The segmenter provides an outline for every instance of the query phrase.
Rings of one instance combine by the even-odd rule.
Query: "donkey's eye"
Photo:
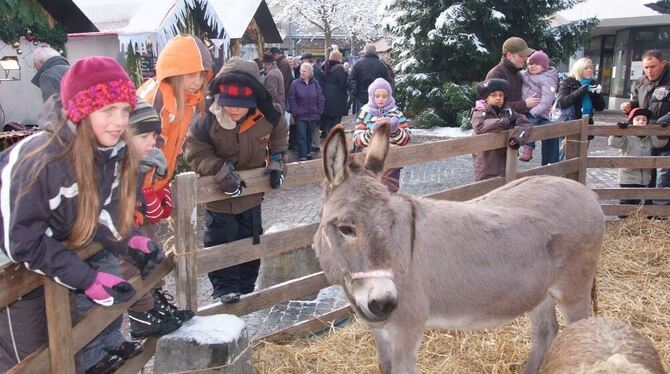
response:
[[[355,228],[353,226],[345,225],[340,225],[342,226],[338,226],[338,230],[344,235],[349,236],[355,236],[356,234]]]

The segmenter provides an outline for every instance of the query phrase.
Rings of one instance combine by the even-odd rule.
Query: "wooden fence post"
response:
[[[517,178],[518,151],[509,147],[506,140],[506,151],[507,149],[506,155],[505,178],[505,183],[509,183]],[[507,139],[511,138],[513,136],[515,129],[509,129]]]
[[[177,302],[180,307],[197,311],[197,283],[196,252],[198,248],[197,239],[197,177],[195,172],[186,172],[175,176],[174,186],[175,192],[173,202],[176,220],[175,235],[175,277]]]
[[[45,277],[44,283],[45,293],[45,303],[47,322],[51,373],[75,373],[75,366],[72,327],[72,321],[70,295],[68,289],[50,279]]]
[[[589,115],[584,115],[581,120],[580,134],[579,151],[579,157],[578,176],[577,181],[583,184],[586,184],[587,167],[588,149],[589,142],[588,137]]]

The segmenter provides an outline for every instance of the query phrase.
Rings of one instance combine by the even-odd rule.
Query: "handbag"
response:
[[[557,106],[557,102],[554,102],[551,110],[549,115],[551,120],[554,122],[563,122],[572,120],[576,119],[575,105],[571,105],[568,107],[563,109]]]

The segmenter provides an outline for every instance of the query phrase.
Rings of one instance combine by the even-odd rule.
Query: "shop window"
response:
[[[604,49],[613,49],[614,47],[614,36],[605,36]]]
[[[666,41],[670,40],[670,27],[660,27],[658,30],[658,40],[661,41]]]
[[[655,40],[656,33],[654,31],[650,31],[646,30],[648,31],[635,31],[634,36],[634,40],[637,41],[651,41]]]

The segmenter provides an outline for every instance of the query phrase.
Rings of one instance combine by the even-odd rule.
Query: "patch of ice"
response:
[[[411,129],[411,133],[414,135],[428,136],[441,137],[452,138],[456,138],[467,137],[472,135],[472,130],[463,130],[459,127],[434,127],[429,129]]]
[[[166,339],[190,339],[200,344],[216,344],[233,342],[238,340],[246,326],[243,320],[236,316],[227,314],[207,316],[197,316],[190,320],[184,323],[180,329],[162,338]]]

